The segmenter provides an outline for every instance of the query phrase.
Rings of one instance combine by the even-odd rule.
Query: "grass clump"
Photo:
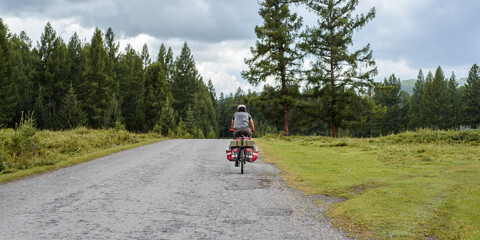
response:
[[[351,233],[354,237],[365,238],[396,239],[424,239],[428,237],[436,239],[480,239],[480,164],[480,150],[477,131],[456,132],[452,131],[437,132],[428,130],[419,131],[368,139],[309,137],[291,137],[288,141],[276,138],[264,138],[256,140],[266,161],[275,163],[284,173],[285,177],[290,184],[310,194],[326,195],[346,200],[329,205],[327,213],[332,219],[336,226]]]

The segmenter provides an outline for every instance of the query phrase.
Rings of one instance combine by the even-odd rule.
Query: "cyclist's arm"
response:
[[[231,128],[232,130],[234,126],[234,119],[232,119]]]
[[[251,126],[251,130],[254,131],[255,131],[254,122],[253,124],[253,119],[250,119],[249,122]]]

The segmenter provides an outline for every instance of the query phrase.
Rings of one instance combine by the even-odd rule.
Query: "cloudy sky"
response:
[[[23,29],[34,42],[38,41],[46,23],[50,22],[59,35],[67,42],[75,31],[83,39],[90,42],[95,26],[105,31],[109,26],[113,29],[123,50],[128,42],[136,49],[140,51],[145,42],[148,46],[154,61],[161,43],[174,50],[174,54],[178,55],[185,40],[192,50],[198,69],[205,80],[211,79],[217,92],[232,93],[238,88],[258,90],[261,86],[257,87],[251,86],[240,77],[240,72],[246,69],[242,59],[251,57],[249,49],[256,41],[254,27],[263,23],[258,14],[258,0],[52,0],[0,0],[0,16],[8,26],[12,33],[20,33]],[[440,65],[448,77],[453,70],[458,78],[467,76],[469,68],[475,63],[480,64],[480,13],[480,0],[361,0],[357,11],[366,12],[374,6],[378,16],[362,30],[355,35],[353,49],[363,47],[367,42],[371,44],[379,71],[377,82],[394,73],[403,80],[416,77],[420,68],[426,73]],[[304,18],[304,23],[311,26],[317,19],[305,9],[295,8]]]

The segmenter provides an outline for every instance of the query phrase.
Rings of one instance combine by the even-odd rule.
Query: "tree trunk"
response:
[[[338,137],[337,133],[336,118],[336,113],[335,109],[336,101],[335,80],[334,75],[334,69],[333,56],[333,52],[331,55],[330,63],[331,77],[332,103],[331,101],[332,107],[332,137],[336,138]]]
[[[331,105],[332,109],[332,114],[331,118],[332,124],[332,137],[336,138],[338,137],[337,133],[336,116],[336,112],[335,108],[336,102],[335,78],[334,73],[334,53],[332,49],[330,49],[330,74],[332,97]],[[331,10],[330,13],[329,19],[330,19],[329,23],[330,29],[329,27],[330,33],[330,44],[334,46],[332,37],[334,34],[334,30],[332,18],[333,20],[333,18]]]
[[[287,98],[286,80],[285,66],[282,66],[282,71],[281,69],[282,74],[281,79],[282,77],[282,88],[284,97],[284,101],[285,101],[283,105],[284,115],[284,126],[285,136],[290,136],[289,132],[288,121],[288,106],[286,102]]]

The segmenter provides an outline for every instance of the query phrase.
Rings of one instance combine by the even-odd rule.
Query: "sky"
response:
[[[253,86],[241,77],[240,72],[247,69],[243,59],[251,57],[250,48],[255,45],[256,37],[253,31],[256,25],[262,25],[263,21],[258,14],[259,5],[257,0],[58,0],[0,0],[0,17],[9,28],[11,33],[26,32],[36,46],[47,22],[51,23],[53,27],[66,43],[75,32],[89,43],[97,26],[105,32],[111,26],[122,49],[129,43],[139,52],[145,43],[148,45],[151,58],[155,60],[161,44],[171,47],[175,56],[179,55],[181,48],[186,41],[195,59],[197,68],[205,81],[211,80],[218,94],[222,92],[230,94],[240,87],[245,91],[252,90],[261,91],[263,85]],[[379,82],[393,73],[402,80],[415,78],[421,68],[425,74],[441,66],[448,78],[453,71],[458,78],[467,77],[472,64],[480,64],[480,13],[480,0],[359,0],[357,13],[367,13],[372,7],[376,8],[376,17],[362,29],[354,34],[354,44],[351,49],[359,49],[370,43],[379,73],[374,79]],[[292,10],[303,16],[305,25],[312,26],[316,23],[317,17],[302,7],[293,7]]]

